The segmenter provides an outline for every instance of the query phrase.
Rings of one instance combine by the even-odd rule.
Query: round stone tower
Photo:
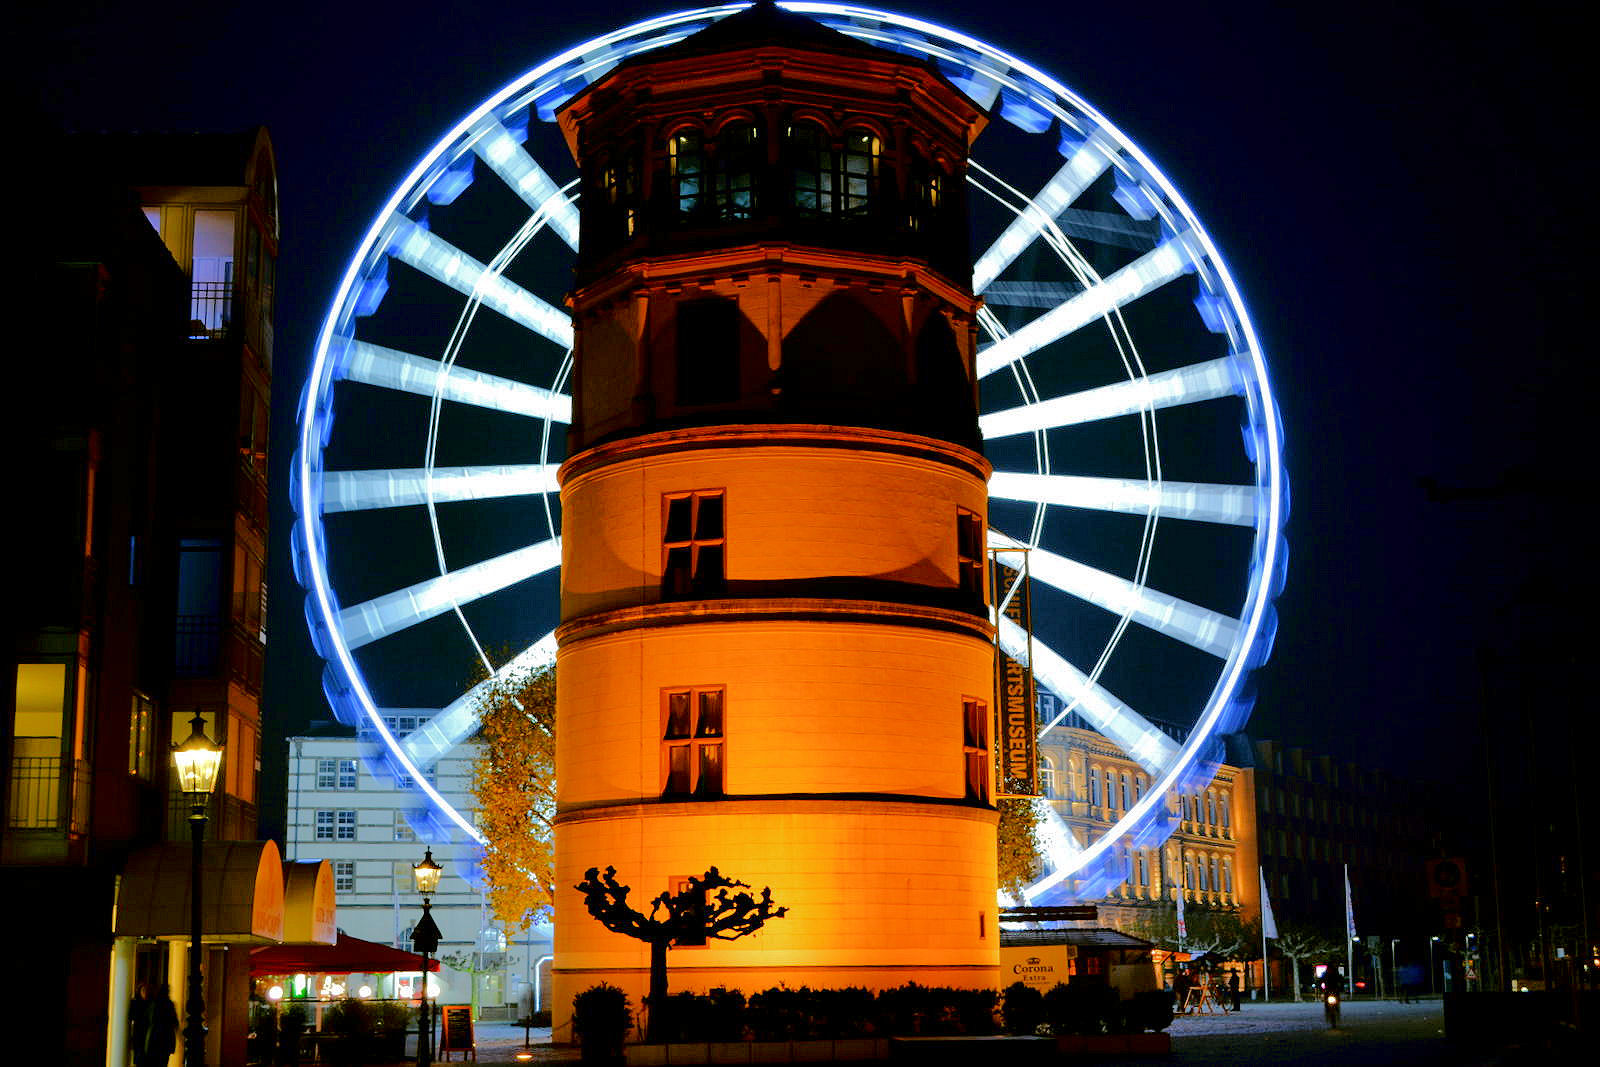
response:
[[[577,333],[569,456],[560,473],[563,514],[562,622],[558,632],[555,1013],[561,1027],[578,992],[604,980],[644,997],[650,950],[589,918],[573,888],[588,867],[614,865],[636,908],[711,866],[771,893],[790,914],[742,941],[677,946],[669,955],[671,989],[928,985],[994,986],[997,980],[996,853],[989,722],[995,656],[985,600],[986,480],[976,424],[975,299],[970,291],[963,172],[983,114],[927,64],[860,43],[805,18],[761,3],[671,46],[625,62],[565,106],[559,120],[582,172],[582,237],[572,309]]]

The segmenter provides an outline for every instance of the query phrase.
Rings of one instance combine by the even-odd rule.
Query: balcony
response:
[[[191,320],[189,326],[189,340],[219,340],[227,336],[231,328],[233,307],[233,282],[229,281],[192,282],[191,293]]]
[[[87,761],[71,761],[59,756],[18,756],[12,758],[10,783],[6,814],[6,830],[11,831],[23,830],[64,832],[81,835],[87,831],[90,811],[91,769]]]

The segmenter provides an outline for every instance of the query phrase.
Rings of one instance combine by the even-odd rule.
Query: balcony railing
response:
[[[221,621],[215,614],[181,614],[176,617],[174,670],[179,677],[207,677],[215,675],[218,670],[222,636]]]
[[[90,810],[91,769],[87,761],[70,761],[58,756],[19,756],[13,758],[6,820],[7,829],[49,830],[82,833],[87,830]],[[65,768],[70,764],[70,780]]]
[[[189,334],[191,340],[216,340],[226,336],[231,326],[234,284],[230,281],[192,282],[191,301],[191,318]]]

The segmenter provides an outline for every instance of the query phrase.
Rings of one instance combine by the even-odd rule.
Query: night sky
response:
[[[1540,674],[1543,637],[1568,631],[1582,520],[1557,494],[1584,435],[1575,374],[1578,248],[1587,244],[1576,170],[1593,117],[1577,115],[1577,16],[1538,5],[1065,4],[1040,6],[917,1],[894,6],[967,31],[1052,73],[1108,115],[1164,168],[1209,228],[1243,288],[1276,378],[1293,492],[1290,569],[1275,657],[1257,676],[1261,698],[1249,732],[1435,779],[1470,773],[1478,754],[1479,649],[1497,648],[1516,673]],[[276,330],[270,650],[264,717],[262,832],[281,830],[282,737],[327,714],[288,563],[287,479],[295,408],[311,343],[339,274],[375,211],[414,161],[461,115],[512,77],[564,47],[670,7],[659,2],[580,5],[459,3],[444,5],[281,4],[247,8],[181,3],[138,9],[112,3],[36,5],[13,15],[13,107],[70,130],[234,129],[267,124],[278,154],[282,233]]]

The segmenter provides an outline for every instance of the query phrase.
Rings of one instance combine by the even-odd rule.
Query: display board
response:
[[[439,1005],[442,1022],[442,1031],[439,1042],[438,1051],[444,1061],[450,1060],[452,1052],[460,1052],[464,1062],[469,1054],[476,1063],[476,1055],[471,1008],[470,1004]]]

